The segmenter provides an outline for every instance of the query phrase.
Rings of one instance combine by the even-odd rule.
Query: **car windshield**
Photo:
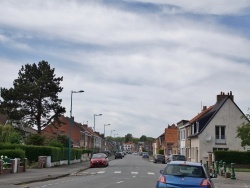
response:
[[[206,176],[204,171],[202,167],[200,166],[183,165],[180,165],[170,164],[166,166],[162,174],[165,175],[183,176],[195,177],[200,178],[205,178]]]
[[[92,159],[101,158],[105,158],[106,156],[102,154],[94,154],[92,157]]]
[[[172,156],[173,160],[176,160],[185,161],[186,159],[184,155],[174,155]]]

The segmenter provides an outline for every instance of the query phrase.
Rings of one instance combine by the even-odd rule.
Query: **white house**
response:
[[[231,150],[242,151],[246,150],[241,145],[241,140],[238,138],[236,138],[237,133],[236,132],[237,126],[244,122],[248,122],[247,118],[242,118],[244,114],[234,101],[234,97],[231,92],[227,94],[221,92],[217,97],[216,103],[208,108],[204,107],[201,113],[200,113],[193,118],[186,124],[180,127],[179,134],[187,135],[185,138],[186,142],[183,142],[184,138],[181,136],[181,148],[182,153],[186,151],[186,156],[188,160],[196,162],[208,160],[208,153],[212,153],[217,150]],[[186,148],[182,147],[185,146]]]

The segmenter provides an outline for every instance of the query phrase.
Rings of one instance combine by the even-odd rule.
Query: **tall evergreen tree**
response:
[[[59,116],[66,112],[64,107],[61,106],[62,100],[58,98],[58,93],[64,89],[60,86],[60,82],[63,81],[63,77],[55,77],[55,69],[50,67],[47,61],[42,61],[37,64],[27,64],[21,67],[18,74],[18,78],[13,81],[13,87],[9,89],[1,88],[1,96],[3,100],[0,100],[0,112],[8,115],[9,119],[16,121],[20,121],[28,126],[33,127],[37,126],[37,133],[40,134],[43,127],[47,126],[48,124],[57,122],[60,125],[62,122],[59,121]]]

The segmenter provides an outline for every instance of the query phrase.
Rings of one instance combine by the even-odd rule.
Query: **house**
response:
[[[153,150],[153,155],[158,154],[159,154],[159,150],[161,150],[165,151],[165,133],[161,134],[158,138],[156,138],[152,144]]]
[[[94,132],[88,125],[75,122],[73,117],[73,121],[71,125],[71,141],[72,147],[87,149],[92,150],[92,149],[96,152],[101,152],[103,146],[103,140],[102,136],[98,132]],[[70,118],[68,117],[60,116],[60,121],[64,123],[56,128],[52,125],[53,124],[47,126],[42,130],[42,134],[48,135],[49,136],[53,135],[55,136],[63,134],[68,136],[70,132]]]
[[[163,152],[167,155],[173,154],[177,154],[178,152],[178,127],[174,124],[173,124],[170,126],[169,124],[167,128],[165,128],[165,140],[164,138],[165,142],[165,152]]]
[[[217,97],[216,103],[208,108],[205,105],[202,110],[199,114],[195,116],[188,122],[179,127],[181,148],[180,149],[182,154],[186,154],[187,160],[196,162],[208,160],[209,154],[213,154],[214,151],[221,150],[231,150],[244,151],[244,149],[241,145],[241,140],[238,138],[236,138],[236,134],[237,126],[244,122],[248,123],[246,119],[241,117],[245,115],[244,114],[234,101],[234,97],[230,91],[227,95],[222,91]]]
[[[0,124],[4,125],[7,124],[7,119],[8,121],[7,115],[0,114]]]
[[[23,137],[24,138],[25,138],[30,135],[33,134],[37,133],[37,130],[36,130],[31,127],[23,125],[24,124],[16,121],[11,121],[9,120],[7,115],[1,114],[0,115],[0,124],[5,125],[9,124],[13,126],[14,129],[20,132]]]
[[[178,122],[177,125],[179,131],[178,134],[178,145],[177,143],[178,153],[180,153],[182,155],[188,156],[188,152],[187,152],[186,148],[190,148],[189,142],[190,143],[188,139],[186,139],[187,137],[187,132],[185,127],[188,125],[189,121],[190,120],[182,120]]]
[[[123,144],[123,151],[127,151],[134,152],[135,146],[136,145],[132,142],[130,141],[128,142]]]

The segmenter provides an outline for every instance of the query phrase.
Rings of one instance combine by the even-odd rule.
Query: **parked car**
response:
[[[175,161],[186,161],[186,157],[184,155],[176,154],[171,154],[171,155],[167,157],[166,162]]]
[[[90,160],[90,167],[104,167],[108,166],[109,159],[108,158],[106,154],[102,153],[96,153],[98,154],[93,154],[93,155]]]
[[[123,154],[120,152],[116,152],[115,155],[115,159],[119,159],[118,158],[122,159],[123,158]]]
[[[165,166],[164,170],[160,170],[161,175],[158,179],[156,184],[156,188],[162,188],[173,187],[177,188],[190,187],[214,188],[214,185],[211,179],[210,175],[208,175],[202,163],[198,163],[185,161],[172,161],[168,163],[167,162],[166,168]]]
[[[147,152],[142,152],[142,158],[149,158],[149,153]]]
[[[156,154],[155,156],[154,154],[153,161],[154,163],[158,163],[159,162],[164,164],[165,162],[165,156],[161,154]]]

